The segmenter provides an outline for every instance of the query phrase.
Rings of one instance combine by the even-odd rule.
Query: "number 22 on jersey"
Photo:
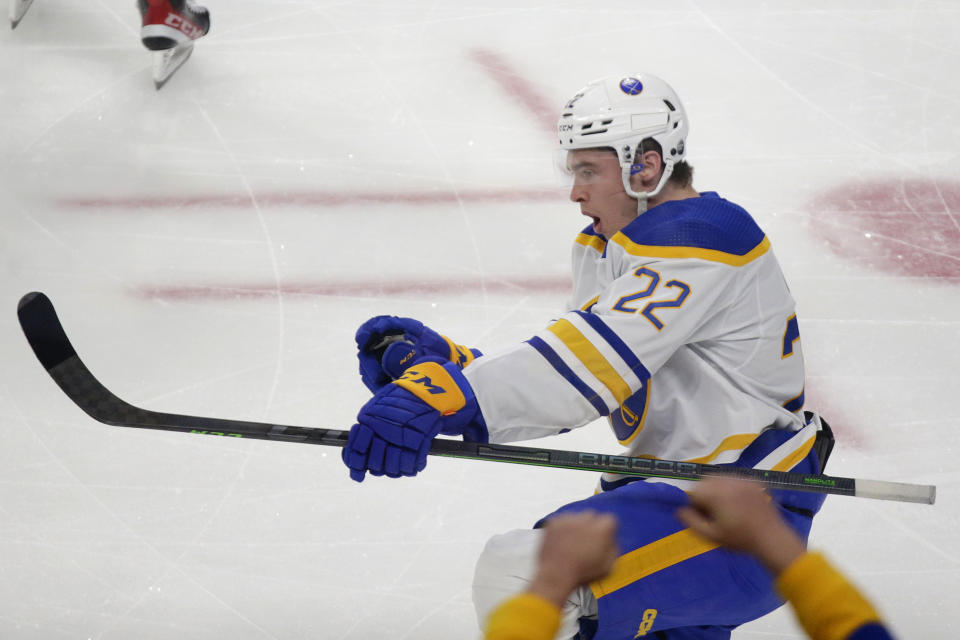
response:
[[[659,331],[663,330],[664,324],[657,316],[655,312],[659,309],[680,308],[691,292],[689,285],[679,280],[669,280],[660,288],[661,275],[656,271],[642,266],[633,273],[635,277],[640,278],[645,287],[633,293],[621,297],[611,308],[615,311],[632,314],[637,312],[644,317]],[[632,305],[637,302],[653,297],[659,291],[666,299],[649,302],[641,308]]]

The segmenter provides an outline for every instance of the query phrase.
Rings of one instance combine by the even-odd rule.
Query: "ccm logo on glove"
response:
[[[445,416],[454,414],[465,406],[466,399],[461,389],[453,379],[448,371],[439,363],[427,361],[413,366],[406,370],[400,378],[392,383],[405,389],[430,406]]]

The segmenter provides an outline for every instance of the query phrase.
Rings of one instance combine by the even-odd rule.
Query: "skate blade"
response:
[[[187,60],[190,56],[194,46],[193,42],[185,42],[170,49],[152,52],[153,58],[153,77],[156,89],[158,90],[164,86],[169,79]]]
[[[34,0],[11,0],[9,15],[11,24],[11,29],[15,29],[23,18]]]

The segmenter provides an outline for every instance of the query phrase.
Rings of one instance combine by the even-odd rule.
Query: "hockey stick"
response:
[[[25,336],[42,365],[71,400],[97,421],[116,426],[342,447],[347,443],[348,431],[181,415],[150,411],[129,404],[116,396],[99,382],[80,359],[70,342],[49,299],[43,293],[35,292],[24,296],[18,304],[18,317]],[[430,448],[430,455],[591,471],[609,472],[633,476],[691,480],[698,480],[711,476],[730,476],[760,482],[772,489],[782,489],[932,504],[935,498],[934,486],[805,474],[663,460],[657,460],[591,453],[435,439]]]

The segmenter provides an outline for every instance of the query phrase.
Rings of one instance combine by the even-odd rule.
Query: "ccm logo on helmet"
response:
[[[629,77],[622,80],[619,85],[621,90],[628,95],[639,95],[643,90],[643,85],[638,78]]]

